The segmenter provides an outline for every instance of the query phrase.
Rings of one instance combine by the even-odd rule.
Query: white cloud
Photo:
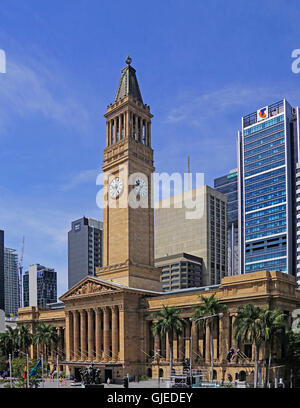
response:
[[[250,112],[244,110],[245,106],[248,110],[250,105],[253,106],[253,112],[260,103],[264,106],[268,104],[289,96],[293,99],[297,96],[295,90],[286,88],[284,84],[272,87],[260,86],[248,86],[233,84],[198,95],[191,93],[186,93],[178,97],[177,106],[171,108],[165,122],[175,124],[181,123],[197,127],[201,127],[206,125],[208,120],[215,120],[209,124],[211,128],[216,123],[226,121],[226,115],[230,114],[234,111],[239,113],[240,117]]]
[[[86,109],[67,87],[64,82],[58,71],[54,74],[48,71],[41,63],[37,65],[35,62],[26,63],[8,59],[7,64],[7,74],[0,76],[0,102],[1,106],[0,119],[0,123],[3,128],[10,119],[10,114],[16,115],[22,118],[27,118],[31,115],[37,114],[41,115],[45,118],[53,120],[67,127],[86,132],[90,127],[89,113]]]
[[[63,190],[69,190],[73,189],[79,185],[87,183],[92,183],[96,186],[96,179],[98,172],[96,169],[87,169],[89,170],[84,170],[79,173],[72,176],[70,178],[61,188]]]

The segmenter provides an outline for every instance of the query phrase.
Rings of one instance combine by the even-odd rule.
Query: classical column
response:
[[[148,140],[147,125],[147,120],[145,120],[144,128],[145,142],[144,142],[147,147],[148,145]]]
[[[169,338],[169,334],[167,332],[165,336],[165,340],[166,356],[166,361],[170,361],[170,347],[169,342],[170,342]]]
[[[218,349],[218,329],[219,321],[217,317],[213,320],[212,324],[213,328],[213,351],[214,359],[216,359],[218,354],[217,355]]]
[[[192,362],[194,363],[197,357],[198,351],[198,330],[197,323],[194,323],[192,326]]]
[[[184,352],[184,330],[179,336],[179,351],[178,360],[182,362],[183,361],[185,357]]]
[[[186,332],[185,345],[185,358],[190,358],[190,342],[191,330],[190,323],[188,319],[185,319]]]
[[[109,141],[109,123],[107,120],[106,125],[106,146],[109,146],[110,142]]]
[[[119,140],[122,140],[123,136],[122,138],[123,123],[122,122],[123,114],[120,114],[119,117]]]
[[[148,126],[147,124],[148,133],[147,131],[148,135],[148,146],[151,146],[151,121],[148,121]]]
[[[86,314],[85,310],[81,310],[80,313],[80,333],[81,351],[81,360],[84,361],[86,360],[87,354],[87,349],[86,328],[87,330],[86,323]]]
[[[104,360],[106,360],[106,361],[110,359],[110,316],[109,309],[108,307],[104,307],[104,311],[103,326],[104,324],[103,330],[104,350]]]
[[[118,338],[119,340],[118,320],[118,308],[117,306],[113,306],[111,309],[112,317],[112,359],[115,361],[119,360],[118,359],[119,343]]]
[[[234,348],[235,352],[238,347],[237,341],[236,341],[234,333],[235,332],[234,325],[234,324],[236,317],[235,315],[232,315],[231,330],[231,338],[232,342],[231,346]]]
[[[80,335],[79,334],[79,313],[76,311],[74,311],[73,314],[73,323],[74,321],[73,328],[73,337],[74,351],[73,360],[78,360],[80,359],[79,346]]]
[[[96,356],[95,360],[97,361],[101,361],[102,357],[101,347],[102,345],[102,340],[101,321],[101,310],[98,308],[96,308],[95,311],[95,331],[96,351]]]
[[[65,334],[66,354],[66,360],[68,361],[72,360],[73,354],[73,327],[72,314],[69,310],[67,313],[66,311],[66,325]]]
[[[219,359],[221,361],[226,361],[226,358],[229,351],[230,346],[229,341],[229,327],[230,319],[228,315],[224,315],[224,316],[220,318],[220,322],[219,341],[220,352]]]
[[[93,309],[89,309],[88,312],[88,359],[89,361],[93,361],[94,359],[94,335],[94,314]]]
[[[174,361],[177,361],[178,359],[178,335],[174,329],[173,336],[173,357]]]
[[[208,326],[206,324],[205,333],[205,360],[206,362],[210,362],[210,330]]]
[[[64,331],[65,331],[63,327],[60,327],[60,348],[59,353],[61,357],[62,360],[64,360],[65,356],[65,352],[64,335]]]
[[[139,116],[135,115],[135,140],[138,141],[138,117]]]

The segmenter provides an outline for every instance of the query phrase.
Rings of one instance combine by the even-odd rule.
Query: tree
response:
[[[13,328],[9,326],[8,326],[6,331],[5,332],[0,334],[0,348],[2,353],[6,356],[10,354],[14,355],[13,354],[13,352],[17,350],[19,346],[19,333],[18,328]]]
[[[153,336],[157,336],[162,337],[167,334],[168,335],[168,339],[170,355],[170,376],[173,368],[173,333],[180,334],[183,329],[183,319],[179,315],[180,310],[176,307],[172,307],[164,306],[159,312],[152,313],[150,317],[155,320],[152,326],[152,330]]]
[[[55,327],[51,325],[47,325],[43,323],[39,323],[36,328],[36,331],[33,337],[33,343],[37,345],[41,345],[42,347],[43,353],[46,358],[46,362],[48,360],[48,356],[50,348],[52,344],[57,344],[58,335]]]
[[[270,377],[270,372],[273,347],[273,345],[279,346],[283,342],[285,333],[287,328],[287,315],[280,309],[271,309],[269,305],[265,310],[262,310],[260,316],[262,333],[264,344],[264,365],[266,365],[265,349],[268,348],[268,361],[267,376],[266,381],[269,385]]]
[[[202,303],[195,308],[192,317],[192,321],[199,319],[201,319],[197,321],[197,325],[201,327],[206,327],[207,330],[209,330],[210,342],[210,354],[211,376],[211,381],[213,378],[213,363],[214,359],[213,342],[213,325],[216,318],[219,314],[225,313],[227,309],[225,305],[221,304],[219,300],[215,297],[216,295],[215,293],[210,296],[206,297],[202,295],[200,297]]]
[[[246,304],[248,305],[238,307],[236,318],[234,322],[235,336],[236,340],[240,341],[243,343],[249,342],[254,344],[255,350],[255,357],[254,380],[254,387],[257,388],[258,366],[258,349],[264,338],[261,321],[261,309],[253,304]]]
[[[23,357],[21,358],[16,358],[12,360],[12,364],[13,384],[13,388],[23,388],[27,387],[27,380],[28,379],[24,378],[25,367],[27,363],[27,359]],[[41,381],[41,369],[42,368],[38,367],[37,371],[37,375],[29,376],[29,387],[31,388],[40,383]],[[31,370],[35,367],[35,366],[37,362],[38,361],[33,360],[29,361],[29,367],[28,365],[27,375],[30,375]],[[8,382],[7,387],[10,387],[10,384]]]
[[[33,337],[29,330],[29,326],[27,325],[21,325],[19,328],[19,335],[18,333],[19,341],[19,346],[23,351],[26,354],[28,354],[28,350],[33,341]]]

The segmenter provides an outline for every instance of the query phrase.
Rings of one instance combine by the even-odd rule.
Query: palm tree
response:
[[[50,348],[53,342],[56,346],[58,337],[57,332],[55,327],[51,325],[47,325],[43,323],[39,323],[36,328],[36,331],[33,337],[33,340],[34,344],[38,345],[42,345],[43,353],[46,357],[46,360],[48,360],[48,355]]]
[[[286,332],[287,326],[287,315],[280,309],[270,309],[269,304],[266,309],[261,311],[261,320],[262,332],[264,343],[264,362],[265,360],[265,349],[268,345],[269,355],[268,359],[267,380],[267,384],[269,384],[271,363],[272,354],[272,350],[274,343],[280,344],[281,343]]]
[[[7,332],[3,332],[5,333],[0,333],[0,348],[1,352],[4,356],[8,356],[11,352],[11,346],[9,337]]]
[[[157,336],[162,337],[168,333],[169,350],[170,354],[170,375],[172,374],[173,364],[173,333],[180,334],[183,329],[183,319],[179,316],[180,310],[176,307],[169,307],[163,305],[163,308],[158,312],[152,313],[150,317],[155,320],[152,326],[152,330],[153,336]]]
[[[199,319],[197,323],[201,328],[205,326],[208,331],[209,329],[210,341],[210,352],[211,374],[211,381],[213,378],[213,363],[214,359],[213,344],[213,325],[215,318],[219,315],[223,313],[227,310],[226,306],[220,303],[216,297],[215,293],[210,296],[206,297],[202,295],[200,297],[202,303],[195,308],[192,317],[192,321]]]
[[[243,343],[249,341],[254,344],[255,350],[255,357],[254,380],[254,387],[257,388],[258,366],[258,350],[259,346],[263,340],[264,336],[263,335],[261,320],[261,309],[253,304],[246,304],[248,305],[238,307],[237,314],[235,321],[234,320],[235,336],[236,340],[240,341]]]
[[[28,350],[31,345],[33,341],[33,336],[30,332],[29,329],[29,325],[21,325],[19,328],[19,335],[18,333],[19,341],[19,347],[26,353],[24,354],[28,354]]]

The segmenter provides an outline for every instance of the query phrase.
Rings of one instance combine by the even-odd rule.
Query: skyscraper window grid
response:
[[[242,118],[242,132],[239,132],[239,163],[240,177],[239,182],[240,194],[239,213],[240,225],[239,232],[241,259],[241,268],[243,273],[265,270],[277,270],[294,274],[295,270],[294,261],[295,257],[291,256],[295,241],[295,228],[293,224],[293,216],[295,212],[295,165],[298,155],[299,136],[297,129],[297,119],[296,110],[290,106],[285,99],[267,107],[268,116],[260,122],[257,111]]]

